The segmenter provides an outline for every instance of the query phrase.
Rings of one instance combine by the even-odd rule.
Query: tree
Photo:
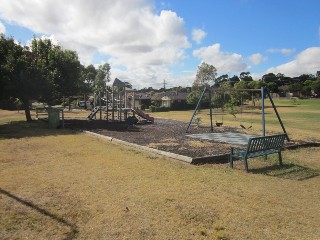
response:
[[[300,83],[298,82],[294,82],[296,83],[293,83],[288,86],[288,90],[293,93],[295,94],[293,95],[298,94],[298,96],[299,96],[303,87],[304,86]]]
[[[315,81],[314,81],[312,85],[312,89],[317,96],[319,97],[320,95],[320,79],[319,79]]]
[[[270,91],[270,92],[277,93],[279,92],[278,85],[274,82],[270,82],[266,84],[268,85],[267,86]]]
[[[301,92],[304,96],[311,96],[312,94],[312,88],[314,81],[310,80],[306,80],[303,84],[303,86]]]
[[[253,81],[252,77],[250,76],[250,72],[242,72],[241,71],[240,76],[241,81],[250,82],[248,81]]]
[[[22,101],[26,116],[27,121],[31,121],[30,107],[29,104],[30,100],[46,101],[49,105],[64,95],[69,96],[77,92],[80,78],[80,65],[76,52],[68,50],[63,50],[58,46],[54,46],[49,39],[40,40],[33,39],[30,48],[26,46],[24,47],[17,43],[11,38],[8,39],[1,35],[0,40],[0,53],[3,58],[1,58],[2,63],[0,69],[1,73],[2,93],[1,98],[8,97],[18,98]]]
[[[83,81],[81,71],[83,68],[79,61],[77,53],[75,51],[67,50],[62,49],[60,46],[52,44],[51,39],[33,39],[31,46],[31,51],[36,54],[42,59],[41,64],[39,67],[45,69],[43,76],[46,80],[45,82],[49,84],[42,92],[42,97],[39,99],[45,102],[49,105],[60,103],[62,99],[69,98],[69,109],[70,107],[70,97],[73,95],[77,95],[81,92],[83,85]]]
[[[194,80],[193,87],[194,89],[198,89],[202,86],[209,86],[210,82],[211,82],[215,81],[217,74],[217,69],[212,65],[202,62],[200,66],[198,66],[198,68],[195,81]]]
[[[230,82],[232,86],[236,83],[240,81],[239,77],[236,75],[235,75],[229,79],[229,83]]]
[[[1,70],[1,81],[4,81],[2,94],[1,98],[11,97],[20,99],[24,108],[27,121],[31,121],[30,107],[29,103],[31,99],[36,99],[41,97],[41,93],[49,84],[46,83],[43,74],[46,69],[42,67],[42,60],[37,53],[30,51],[28,47],[23,47],[20,45],[15,43],[12,38],[7,39],[1,34],[0,41],[0,54],[2,57]]]
[[[95,80],[97,73],[97,71],[93,65],[92,64],[86,67],[82,66],[81,67],[81,94],[86,95],[94,92]]]
[[[222,75],[217,78],[216,79],[216,84],[222,85],[221,84],[228,81],[229,79],[229,78],[228,74],[223,74],[225,75]]]
[[[99,66],[95,79],[95,92],[101,93],[101,94],[105,92],[106,90],[106,82],[109,82],[110,80],[110,72],[111,68],[108,62],[104,64]]]
[[[278,80],[278,74],[277,76],[273,73],[269,73],[262,76],[262,81],[266,83],[275,82]]]
[[[199,90],[195,90],[191,92],[188,95],[186,100],[188,104],[195,105],[197,104],[201,96],[201,93],[203,93]],[[200,103],[203,105],[204,103],[208,102],[207,96],[205,95],[204,94],[203,98],[202,98]]]

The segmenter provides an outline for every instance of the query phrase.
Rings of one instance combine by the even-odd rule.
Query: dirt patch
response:
[[[103,135],[112,137],[132,143],[178,154],[194,158],[197,157],[225,154],[230,152],[230,145],[228,144],[207,140],[196,140],[186,136],[185,130],[187,125],[181,121],[165,119],[156,119],[154,124],[149,124],[137,125],[128,127],[122,123],[108,123],[105,121],[97,121],[97,120],[89,122],[84,120],[66,120],[66,126],[68,127],[82,129],[92,131]],[[190,131],[192,134],[210,132],[210,127],[199,127],[191,126]],[[235,129],[225,128],[214,128],[214,132],[229,131],[236,131]]]
[[[230,153],[231,144],[223,143],[212,140],[201,140],[191,138],[185,135],[191,134],[204,133],[211,132],[210,126],[200,126],[202,127],[191,126],[189,133],[187,134],[185,132],[187,125],[185,122],[174,120],[157,118],[154,124],[142,124],[128,127],[123,123],[109,123],[106,121],[93,120],[95,121],[79,120],[66,120],[66,127],[87,130],[107,136],[144,146],[178,154],[194,158],[209,156],[221,155]],[[214,127],[214,132],[239,132],[238,129],[230,127]],[[287,145],[295,145],[298,143],[291,142]]]

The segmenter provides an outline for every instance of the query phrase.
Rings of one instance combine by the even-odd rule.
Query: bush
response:
[[[147,109],[147,106],[145,104],[141,104],[141,110],[143,110]]]
[[[160,107],[154,106],[150,106],[150,108],[148,108],[152,111],[150,112],[166,112],[170,111],[170,108],[166,107]]]

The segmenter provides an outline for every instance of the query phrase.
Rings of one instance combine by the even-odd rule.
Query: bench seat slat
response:
[[[230,162],[230,166],[233,167],[233,158],[238,158],[244,160],[246,169],[248,172],[248,168],[247,159],[270,154],[277,153],[279,154],[279,161],[281,165],[282,163],[281,151],[284,143],[284,141],[287,136],[286,134],[281,134],[279,135],[266,136],[260,137],[250,138],[249,140],[246,148],[231,147]]]

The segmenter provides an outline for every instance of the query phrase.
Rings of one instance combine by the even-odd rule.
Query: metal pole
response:
[[[114,86],[112,86],[112,122],[114,122],[114,110],[115,106],[114,101],[115,100],[114,97],[114,93],[115,89],[114,91]]]
[[[101,99],[101,93],[99,90],[99,99],[100,113],[100,120],[102,120],[102,112]]]
[[[203,91],[200,97],[195,109],[188,125],[186,129],[186,133],[188,133],[190,127],[194,117],[196,114],[198,107],[199,109],[200,103],[206,90],[206,87],[204,87]]]
[[[275,112],[279,122],[281,126],[284,133],[287,134],[286,136],[288,143],[290,140],[287,133],[282,121],[276,107],[270,94],[268,90],[266,88],[266,92],[269,98],[273,108]]]
[[[263,87],[261,87],[262,104],[262,136],[265,136],[266,132],[265,127],[265,103],[264,99],[265,95],[265,88]]]
[[[209,99],[210,103],[209,101],[210,113],[210,120],[211,128],[211,132],[213,132],[213,124],[212,109],[212,99],[211,101],[212,98],[211,89],[209,89]]]

